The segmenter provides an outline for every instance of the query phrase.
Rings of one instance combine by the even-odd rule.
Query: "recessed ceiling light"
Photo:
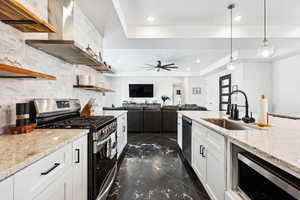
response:
[[[191,68],[189,67],[185,69],[187,70],[186,71],[190,72],[191,70]]]
[[[154,20],[156,19],[152,16],[148,16],[147,19],[147,21],[152,22],[156,21]]]
[[[238,22],[242,20],[243,17],[240,15],[238,15],[234,17],[234,21]]]
[[[201,63],[201,61],[198,57],[196,61],[197,64]]]

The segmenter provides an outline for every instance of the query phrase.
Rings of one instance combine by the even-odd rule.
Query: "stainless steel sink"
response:
[[[211,123],[216,125],[222,128],[229,130],[253,130],[254,128],[246,126],[247,125],[244,125],[230,121],[226,119],[220,118],[204,118],[206,119],[202,119],[204,120]]]

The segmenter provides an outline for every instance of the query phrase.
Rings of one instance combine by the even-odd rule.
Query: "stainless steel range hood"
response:
[[[49,23],[56,27],[57,31],[56,33],[48,33],[48,40],[26,40],[26,44],[45,52],[51,55],[59,58],[69,63],[74,64],[91,66],[95,69],[100,71],[104,70],[106,66],[101,63],[97,58],[89,54],[86,50],[87,47],[82,47],[75,41],[74,36],[74,4],[74,0],[48,0],[48,19]]]

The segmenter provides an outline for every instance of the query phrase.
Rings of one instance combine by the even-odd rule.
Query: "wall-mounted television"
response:
[[[129,97],[132,98],[152,98],[154,97],[153,90],[154,87],[153,84],[129,84]]]

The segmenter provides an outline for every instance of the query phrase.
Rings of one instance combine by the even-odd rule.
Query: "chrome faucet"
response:
[[[244,98],[245,96],[245,117],[242,118],[243,122],[248,123],[254,123],[255,121],[256,120],[252,117],[253,116],[249,117],[249,105],[247,96],[245,92],[241,90],[234,90],[236,91],[232,91],[229,96],[229,97],[231,101],[231,98],[232,94],[237,93],[239,93],[243,94]]]

